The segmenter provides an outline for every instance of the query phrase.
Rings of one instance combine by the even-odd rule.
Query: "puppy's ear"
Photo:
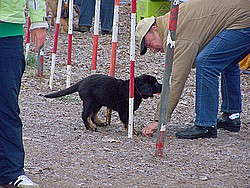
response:
[[[153,89],[151,85],[147,83],[145,83],[139,87],[139,91],[142,97],[142,98],[147,99],[145,98],[153,97]]]

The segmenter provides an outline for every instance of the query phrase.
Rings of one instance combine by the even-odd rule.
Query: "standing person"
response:
[[[96,0],[74,0],[74,4],[78,6],[80,10],[80,14],[77,28],[74,28],[75,31],[86,32],[90,32],[90,27],[91,29],[92,25],[93,18],[95,14],[95,4]],[[114,4],[115,0],[101,0],[100,14],[101,26],[101,34],[105,35],[106,34],[112,34],[113,19],[114,9]]]
[[[196,114],[194,125],[185,129],[177,131],[176,136],[180,138],[192,139],[197,138],[205,138],[217,137],[217,128],[221,128],[235,132],[239,131],[241,126],[240,115],[242,110],[241,103],[240,78],[240,74],[238,62],[244,58],[250,51],[250,0],[190,0],[187,2],[180,4],[179,11],[175,50],[168,105],[167,120],[168,122],[178,102],[191,69],[192,65],[196,62],[196,102],[195,106]],[[139,42],[141,55],[145,54],[148,48],[154,53],[161,51],[162,52],[166,50],[166,43],[168,31],[169,13],[165,15],[157,18],[152,17],[141,20],[138,24],[136,30]],[[157,131],[159,111],[159,104],[158,109],[155,115],[155,121],[143,128],[142,133],[147,136],[152,134]],[[221,106],[222,116],[217,118],[219,102],[219,83],[218,79],[221,74],[221,84],[222,102]]]
[[[32,40],[35,44],[35,48],[34,51],[37,51],[44,43],[46,39],[46,29],[48,26],[45,20],[45,1],[41,0],[28,0],[27,2],[24,0],[17,1],[11,0],[2,0],[0,3],[0,79],[0,185],[5,186],[11,185],[15,187],[36,188],[40,186],[33,182],[25,175],[24,168],[24,158],[25,154],[22,139],[22,123],[20,117],[19,118],[20,110],[18,104],[18,97],[20,90],[21,78],[25,68],[25,63],[23,43],[23,25],[25,22],[24,11],[26,3],[27,5],[31,20],[31,28]]]

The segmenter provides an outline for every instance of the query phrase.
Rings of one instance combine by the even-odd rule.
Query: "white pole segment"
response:
[[[130,57],[131,67],[130,74],[133,74],[133,75],[130,75],[130,79],[134,79],[134,69],[135,55],[135,38],[136,20],[136,13],[131,12],[131,31],[130,48]],[[134,103],[134,89],[131,89],[130,93],[129,104],[129,114],[128,131],[128,138],[132,138],[133,132],[133,121]],[[130,87],[134,87],[134,84],[133,86]],[[135,82],[130,82],[133,83]]]
[[[59,32],[60,22],[61,12],[62,0],[59,0],[58,3],[57,12],[56,23],[56,27],[54,39],[54,43],[52,55],[51,72],[49,84],[50,89],[52,89],[52,85],[55,69],[55,62],[57,47],[58,38]]]

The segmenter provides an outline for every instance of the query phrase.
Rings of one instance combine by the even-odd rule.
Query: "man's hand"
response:
[[[35,52],[38,51],[39,48],[45,43],[46,39],[46,29],[44,28],[38,28],[31,31],[32,42],[35,44],[35,48],[34,50]]]
[[[153,123],[146,125],[142,130],[142,134],[145,136],[150,136],[157,131],[158,127],[158,122],[153,122]]]

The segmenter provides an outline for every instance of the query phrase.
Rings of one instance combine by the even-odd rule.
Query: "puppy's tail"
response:
[[[70,94],[77,92],[80,84],[82,82],[79,82],[71,86],[70,87],[63,90],[60,90],[60,91],[48,94],[47,94],[43,97],[50,98],[56,98],[64,96]]]

